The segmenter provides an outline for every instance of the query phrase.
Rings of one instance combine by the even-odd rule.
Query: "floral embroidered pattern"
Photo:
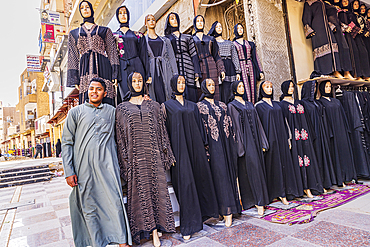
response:
[[[202,103],[203,102],[198,102],[197,105],[200,113],[202,114],[209,115],[209,110],[206,104]]]
[[[217,123],[215,119],[214,119],[212,115],[208,115],[208,126],[209,126],[212,139],[215,139],[213,140],[217,141],[219,136],[219,131],[217,127]]]
[[[299,114],[303,114],[304,113],[304,109],[303,105],[299,104],[297,106],[297,111]]]
[[[299,166],[302,167],[303,167],[304,163],[303,159],[301,159],[303,158],[298,155]],[[306,156],[305,155],[305,157],[306,157]]]
[[[215,111],[215,114],[218,119],[219,122],[221,120],[221,116],[222,116],[221,110],[217,105],[213,104],[211,104],[212,109]]]
[[[311,36],[314,32],[314,31],[307,23],[304,27],[305,35],[307,37],[311,37]]]
[[[299,130],[297,129],[295,129],[295,139],[296,141],[300,140],[301,135],[300,134]]]
[[[224,131],[225,133],[227,138],[229,138],[230,132],[229,130],[230,126],[231,120],[230,116],[225,115],[224,120],[224,125],[223,123]]]
[[[305,141],[306,140],[308,139],[308,132],[304,129],[302,129],[301,132],[301,139]]]
[[[334,52],[338,52],[338,44],[336,43],[332,43],[332,49],[330,45],[331,44],[326,44],[317,48],[315,48],[313,52],[314,58],[315,61],[316,59],[324,56]]]
[[[304,155],[304,163],[305,167],[309,166],[310,164],[310,160],[308,156]]]
[[[289,109],[290,113],[295,114],[296,112],[296,110],[294,106],[293,105],[289,105]]]

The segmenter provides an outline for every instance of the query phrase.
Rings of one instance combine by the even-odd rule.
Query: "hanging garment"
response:
[[[69,32],[68,39],[68,58],[67,81],[66,85],[69,87],[74,87],[75,85],[79,85],[79,104],[83,104],[88,99],[87,92],[92,78],[99,77],[105,79],[107,90],[107,96],[103,99],[103,103],[107,103],[111,105],[115,106],[115,90],[111,79],[117,79],[119,76],[119,64],[115,41],[111,31],[108,27],[98,26],[94,24],[89,31],[84,25]]]
[[[121,177],[127,182],[128,190],[128,196],[127,211],[133,240],[139,245],[140,239],[151,237],[150,234],[155,229],[166,232],[175,232],[174,218],[165,175],[165,170],[169,170],[171,166],[175,161],[166,129],[164,121],[164,113],[157,102],[148,100],[144,100],[140,107],[127,101],[122,102],[117,108],[116,113],[116,127],[118,158],[121,170]]]

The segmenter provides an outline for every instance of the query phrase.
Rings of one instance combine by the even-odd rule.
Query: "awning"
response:
[[[58,123],[58,120],[60,120],[65,116],[66,116],[70,108],[71,108],[77,105],[78,104],[79,90],[78,91],[75,87],[63,101],[63,103],[62,105],[55,114],[55,115],[51,117],[51,119],[46,123],[52,124],[53,126]]]

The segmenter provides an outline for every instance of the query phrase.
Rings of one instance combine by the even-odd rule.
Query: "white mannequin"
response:
[[[237,93],[241,95],[243,95],[245,90],[244,89],[244,83],[242,82],[241,81],[238,85],[237,89]],[[256,209],[257,207],[258,214],[262,216],[263,215],[265,210],[264,207],[265,206],[261,206],[255,205]],[[240,96],[235,96],[235,100],[236,100],[244,105],[245,105],[245,100]]]
[[[267,81],[264,84],[263,82],[262,88],[266,94],[271,95],[273,91],[273,87],[271,82]],[[263,97],[262,100],[269,104],[271,106],[273,106],[271,98],[269,98]],[[289,205],[289,203],[286,198],[287,197],[279,197],[279,198],[282,202],[285,205]]]

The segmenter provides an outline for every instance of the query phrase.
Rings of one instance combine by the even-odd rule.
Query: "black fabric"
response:
[[[169,14],[168,14],[167,18],[166,18],[164,34],[167,35],[168,35],[176,31],[179,31],[180,21],[179,15],[177,13],[173,12],[172,12]],[[176,16],[178,26],[176,27],[172,27],[169,21],[169,18],[171,14],[172,14]],[[176,45],[172,45],[175,47],[176,47]]]
[[[324,109],[321,104],[318,104],[315,99],[315,91],[316,85],[315,81],[308,81],[303,84],[301,95],[301,102],[305,109],[307,121],[311,127],[311,133],[315,134],[313,138],[312,138],[316,156],[318,162],[318,166],[321,178],[322,184],[325,189],[329,189],[333,185],[337,184],[332,160],[329,147],[330,140],[326,138],[327,133],[329,133],[329,129],[327,125],[326,117],[324,113]]]
[[[180,207],[180,231],[183,236],[191,235],[203,229],[203,222],[201,218],[218,217],[218,206],[210,168],[204,146],[205,134],[205,129],[196,104],[188,100],[184,100],[184,105],[174,99],[170,99],[164,103],[166,111],[166,125],[170,139],[172,148],[176,161],[173,167],[171,165],[171,179]]]
[[[205,98],[208,98],[213,99],[214,97],[214,92],[212,95],[209,91],[207,87],[207,79],[206,79],[202,81],[201,86],[201,90],[203,94],[201,96],[199,100],[200,101],[201,101]]]
[[[267,137],[269,145],[269,150],[265,152],[266,179],[267,183],[269,198],[269,202],[278,197],[294,196],[298,197],[303,195],[303,188],[300,176],[299,168],[295,167],[293,164],[289,148],[289,135],[286,126],[286,124],[281,107],[279,106],[278,102],[272,101],[272,106],[263,101],[259,101],[255,106]]]
[[[347,118],[345,114],[344,110],[339,100],[334,98],[327,99],[322,97],[318,100],[324,108],[324,114],[325,114],[329,130],[323,138],[329,139],[329,145],[334,168],[336,177],[336,181],[338,185],[342,185],[343,182],[347,182],[353,180],[351,179],[356,179],[356,173],[354,165],[351,141],[349,135],[350,131]]]
[[[152,79],[151,87],[152,86],[153,87],[155,96],[155,101],[156,101],[161,104],[165,102],[166,100],[166,93],[165,89],[164,80],[161,72],[159,71],[162,71],[162,67],[160,64],[158,67],[154,69],[154,74],[151,75]],[[156,39],[152,39],[148,37],[148,44],[153,53],[154,57],[158,57],[162,56],[162,51],[165,47],[165,44],[162,39],[161,39],[158,35]]]
[[[94,21],[94,12],[92,4],[88,1],[84,0],[82,1],[81,1],[79,5],[79,9],[80,13],[83,18],[83,23],[80,25],[82,25],[86,22],[92,23],[96,23]],[[82,16],[81,10],[81,6],[83,2],[85,2],[89,5],[91,12],[91,13],[90,17],[86,17],[86,18]]]
[[[303,189],[309,189],[321,193],[323,192],[323,188],[318,166],[319,166],[313,146],[313,140],[315,139],[315,135],[306,118],[304,106],[295,100],[293,104],[284,100],[282,100],[279,104],[282,109],[283,114],[288,123],[292,138],[290,151],[292,156],[293,165],[295,169],[300,169],[295,174],[299,173]]]
[[[293,82],[292,80],[286,80],[288,81],[284,81],[281,85],[282,96],[281,94],[280,98],[280,101],[282,101],[284,97],[290,97],[294,94],[288,94],[289,86],[290,88],[290,83],[294,83]]]
[[[216,25],[220,22],[216,21],[215,21],[212,25],[207,35],[212,36],[216,38],[223,35],[222,34],[221,32],[220,34],[216,32]]]
[[[205,23],[205,20],[203,16],[201,15],[197,15],[193,20],[193,26],[196,34],[198,32],[203,32]],[[202,17],[203,21],[203,27],[202,29],[198,29],[196,26],[196,21],[198,17]]]
[[[243,38],[244,32],[244,26],[240,23],[239,23],[235,25],[234,28],[234,36],[235,36],[233,40],[235,41],[236,39]],[[239,35],[237,29],[238,25],[241,25],[243,28],[243,34],[241,35]]]
[[[238,177],[241,199],[243,208],[247,209],[255,205],[263,206],[269,203],[268,191],[266,181],[263,149],[268,150],[269,148],[268,141],[257,113],[252,103],[245,101],[245,105],[234,99],[228,106],[228,110],[233,122],[236,137],[238,154],[237,167],[238,165]]]
[[[182,93],[178,91],[177,86],[179,76],[183,76],[181,75],[176,74],[171,78],[170,82],[171,88],[173,92],[172,94],[175,95],[183,95],[184,92],[182,92]],[[186,82],[185,80],[185,84],[186,86]],[[184,75],[183,77],[185,78]]]
[[[126,6],[122,6],[118,8],[117,7],[116,13],[116,17],[119,23],[120,23],[120,27],[127,27],[128,29],[129,25],[130,17],[130,13],[127,7]],[[126,9],[127,17],[127,22],[124,23],[120,22],[119,17],[119,11],[121,8],[125,8]]]
[[[324,80],[326,81],[322,81],[319,85],[319,91],[321,95],[327,97],[331,97],[333,96],[331,91],[330,93],[325,93],[325,87],[327,82],[330,82],[330,80]]]
[[[267,81],[264,81],[260,83],[259,92],[258,101],[262,100],[262,98],[270,98],[272,99],[273,97],[273,90],[271,95],[266,94],[264,91],[262,85]]]

